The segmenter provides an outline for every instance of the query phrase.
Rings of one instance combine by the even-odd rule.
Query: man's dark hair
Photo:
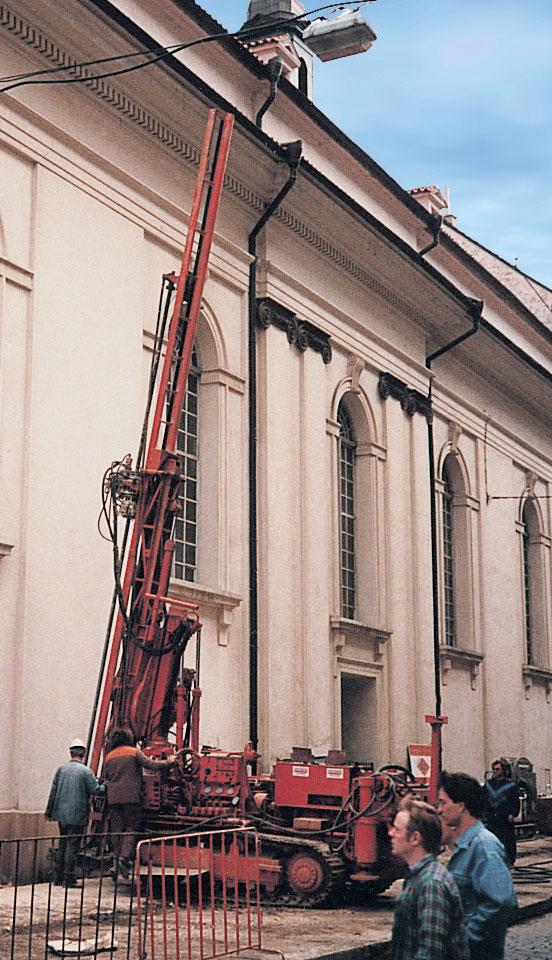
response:
[[[134,746],[135,740],[133,733],[129,728],[121,728],[114,731],[111,741],[111,748],[113,749],[122,746]]]
[[[399,809],[409,813],[409,821],[406,829],[407,837],[416,831],[420,833],[423,847],[427,852],[437,856],[441,848],[442,831],[439,817],[435,808],[424,802],[411,797],[404,797],[401,802]]]
[[[439,785],[446,793],[454,803],[463,802],[469,813],[473,816],[479,818],[483,815],[486,806],[484,793],[482,788],[476,779],[462,772],[454,773],[450,773],[443,771],[440,778]]]
[[[512,778],[512,767],[509,761],[506,758],[502,757],[501,758],[494,760],[492,764],[492,768],[493,770],[496,766],[500,766],[504,774],[508,778]]]

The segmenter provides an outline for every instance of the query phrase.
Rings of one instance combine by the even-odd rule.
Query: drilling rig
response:
[[[208,116],[180,272],[164,276],[165,300],[160,303],[145,418],[135,467],[129,455],[111,465],[103,480],[103,512],[113,546],[115,590],[89,741],[91,767],[101,774],[102,758],[109,751],[113,732],[127,726],[148,756],[161,759],[176,753],[177,761],[171,768],[144,771],[145,797],[141,830],[148,836],[184,834],[201,829],[253,824],[261,836],[260,880],[265,894],[276,902],[306,906],[323,904],[352,884],[372,895],[381,891],[403,872],[391,855],[387,829],[410,774],[405,768],[391,767],[375,772],[353,766],[341,751],[333,751],[324,759],[315,759],[309,750],[295,748],[290,758],[277,760],[269,774],[256,774],[257,756],[250,744],[238,753],[201,747],[199,727],[201,628],[198,606],[171,597],[169,587],[174,548],[173,531],[183,473],[176,446],[216,218],[231,140],[233,116],[213,109]],[[247,877],[247,857],[239,849],[233,859],[238,880]],[[184,652],[195,642],[195,669],[184,668]],[[127,520],[121,547],[118,523]]]

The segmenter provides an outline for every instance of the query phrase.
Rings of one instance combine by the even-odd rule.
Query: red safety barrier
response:
[[[142,840],[138,843],[135,862],[137,943],[139,960],[206,960],[247,950],[262,950],[262,921],[260,884],[259,839],[254,828],[244,827]]]
[[[113,856],[114,834],[82,835],[74,864],[76,880],[69,885],[57,883],[60,871],[59,836],[0,840],[0,960],[37,960],[52,956],[74,956],[100,960],[108,955],[127,960],[207,960],[248,950],[248,960],[260,954],[283,954],[261,948],[260,874],[259,841],[253,828],[239,828],[143,840],[139,835],[134,875],[127,876],[126,864]]]

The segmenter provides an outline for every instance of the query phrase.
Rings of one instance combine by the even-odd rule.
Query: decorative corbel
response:
[[[531,695],[532,681],[532,677],[525,673],[524,677],[525,699],[529,700]]]
[[[442,685],[446,686],[448,682],[448,674],[451,669],[452,665],[452,660],[448,657],[443,657],[441,660],[441,677]]]
[[[381,661],[383,658],[387,641],[387,638],[381,637],[374,637],[373,642],[373,653],[375,661]]]
[[[548,679],[545,684],[546,696],[546,701],[548,704],[552,703],[552,679]]]
[[[332,358],[332,349],[329,335],[325,333],[308,321],[299,319],[294,312],[268,297],[257,299],[257,322],[261,329],[267,329],[272,325],[284,331],[290,344],[295,346],[300,352],[304,352],[309,348],[320,354],[325,365],[330,363]]]
[[[480,663],[475,662],[470,665],[470,685],[472,690],[475,691],[477,688],[477,680],[479,673],[480,667]]]
[[[420,413],[429,421],[432,415],[430,398],[416,390],[408,387],[407,384],[398,378],[387,372],[380,372],[378,387],[379,395],[382,400],[386,400],[391,397],[399,401],[404,412],[411,417],[416,413]]]
[[[460,437],[462,433],[462,429],[460,425],[452,421],[449,421],[448,426],[448,434],[449,440],[451,447],[451,451],[455,454],[457,454]]]
[[[229,627],[231,626],[233,619],[233,611],[228,607],[222,607],[219,612],[218,621],[218,644],[221,646],[228,646],[228,641]]]
[[[348,372],[351,382],[351,393],[358,394],[360,393],[359,380],[361,374],[365,366],[365,361],[357,355],[353,353],[349,353],[348,358]]]
[[[526,476],[526,485],[527,493],[528,497],[535,497],[535,487],[538,480],[538,476],[534,472],[529,469],[525,470]]]
[[[333,676],[335,680],[339,674],[339,659],[343,652],[346,642],[346,637],[344,632],[340,631],[336,631],[333,636]]]

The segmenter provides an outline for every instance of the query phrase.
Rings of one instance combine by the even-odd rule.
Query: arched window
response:
[[[524,503],[521,515],[521,532],[524,614],[523,621],[526,664],[547,668],[549,663],[548,638],[548,606],[546,580],[546,554],[548,547],[542,533],[540,518],[535,502],[529,498]]]
[[[457,638],[456,624],[455,579],[454,559],[455,549],[455,538],[453,504],[454,498],[454,491],[450,474],[450,457],[447,457],[443,466],[442,521],[443,578],[444,618],[444,641],[447,646],[456,646]]]
[[[301,58],[298,70],[298,89],[306,96],[308,96],[308,71],[307,66],[305,60]]]
[[[522,548],[523,570],[525,616],[524,620],[526,661],[529,664],[533,664],[532,631],[531,600],[531,563],[529,542],[530,538],[527,513],[527,503],[523,507],[522,524]]]
[[[479,595],[478,588],[480,580],[477,572],[478,558],[478,502],[470,493],[469,481],[465,463],[460,452],[450,452],[445,456],[440,473],[439,532],[440,544],[440,642],[444,645],[466,651],[479,652],[480,640],[480,623],[477,605]]]
[[[173,574],[175,578],[191,582],[196,579],[198,534],[198,411],[200,368],[196,349],[194,348],[188,377],[187,388],[177,436],[177,451],[181,457],[183,479],[179,499],[179,509],[175,520],[174,531],[175,548],[173,562]]]
[[[355,619],[356,611],[356,569],[355,546],[355,459],[356,443],[351,418],[344,404],[340,403],[337,416],[339,427],[339,478],[340,500],[340,532],[341,616],[347,619]]]

